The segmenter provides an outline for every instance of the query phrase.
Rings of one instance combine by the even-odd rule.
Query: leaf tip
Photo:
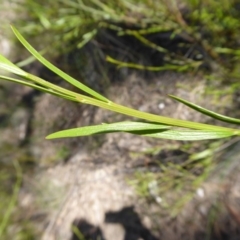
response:
[[[47,136],[46,135],[45,139],[48,140],[52,139],[51,135],[53,134],[51,134]]]
[[[10,24],[11,29],[14,31],[16,30],[16,29],[13,24]]]
[[[169,94],[168,95],[169,97],[174,99],[178,98],[176,96]]]

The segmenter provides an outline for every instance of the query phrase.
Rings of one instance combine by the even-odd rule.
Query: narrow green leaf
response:
[[[2,76],[1,77],[2,79],[14,82],[31,87],[32,87],[41,91],[47,92],[51,94],[53,94],[60,97],[61,96],[67,96],[63,98],[66,98],[70,100],[77,101],[74,96],[74,95],[78,94],[74,92],[58,86],[51,83],[40,78],[36,76],[26,72],[21,69],[0,54],[0,69],[13,73],[28,80],[28,81],[21,80],[13,78]],[[27,82],[29,81],[34,82],[34,84]]]
[[[111,103],[107,103],[94,99],[90,98],[86,96],[84,98],[76,96],[76,97],[79,101],[83,103],[92,105],[106,109],[123,114],[130,116],[135,117],[149,121],[167,125],[188,128],[201,130],[222,131],[230,131],[232,132],[239,131],[240,134],[240,130],[236,129],[233,129],[220,126],[216,126],[202,123],[194,122],[167,117],[139,111],[134,109],[129,108],[112,102]]]
[[[221,121],[229,123],[240,124],[240,119],[232,118],[219,114],[204,108],[200,106],[187,101],[178,97],[172,95],[168,95],[172,98],[182,103],[195,110],[213,118]]]
[[[134,63],[130,62],[123,62],[115,59],[109,56],[107,56],[105,60],[113,64],[117,65],[118,68],[123,68],[123,67],[139,69],[139,70],[158,71],[170,70],[174,70],[179,72],[183,72],[188,70],[190,68],[197,68],[200,64],[200,62],[196,62],[186,63],[182,65],[180,64],[169,64],[162,66],[147,66]]]
[[[90,88],[83,84],[78,81],[61,70],[52,64],[47,60],[32,47],[24,38],[16,28],[12,26],[12,29],[14,33],[19,40],[30,53],[44,65],[59,76],[66,80],[67,81],[71,84],[89,94],[102,101],[106,102],[110,102],[109,100],[100,94],[96,92]]]
[[[77,101],[76,98],[68,95],[62,94],[64,93],[57,92],[51,89],[46,88],[39,85],[34,84],[23,80],[18,79],[5,76],[0,75],[0,79],[6,80],[12,82],[27,86],[41,91],[44,92],[57,96],[63,98],[73,101]]]
[[[76,137],[85,136],[102,133],[113,132],[122,132],[139,131],[156,130],[169,129],[170,127],[166,125],[148,123],[138,122],[116,122],[118,123],[106,124],[92,126],[88,126],[79,128],[65,130],[54,133],[47,136],[46,139],[62,138],[69,137]]]
[[[14,166],[16,170],[16,181],[14,185],[13,190],[12,196],[8,204],[8,206],[5,206],[5,215],[4,213],[2,217],[1,215],[0,230],[0,237],[2,240],[3,233],[7,230],[11,216],[13,213],[16,207],[18,199],[18,194],[21,188],[21,185],[23,177],[22,169],[17,161],[15,161],[14,164]]]
[[[9,72],[22,76],[25,76],[27,73],[15,65],[10,61],[4,57],[4,56],[0,54],[0,69],[2,69]]]
[[[29,56],[29,57],[17,63],[16,62],[16,66],[21,67],[19,68],[26,66],[35,61],[36,61],[36,58],[32,55]],[[39,50],[39,54],[43,55],[46,54],[47,50],[47,48],[44,49],[40,51]]]
[[[200,130],[165,130],[167,131],[156,132],[158,133],[142,134],[137,134],[145,137],[145,136],[149,137],[158,138],[168,139],[175,140],[192,141],[203,140],[217,139],[230,137],[235,135],[238,134],[230,131],[220,131]]]

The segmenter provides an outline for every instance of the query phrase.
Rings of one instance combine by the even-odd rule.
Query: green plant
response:
[[[19,40],[32,55],[48,68],[68,82],[89,95],[80,94],[55,85],[24,71],[9,61],[4,56],[0,55],[0,68],[4,70],[15,74],[21,78],[19,79],[2,75],[0,77],[1,79],[17,83],[31,87],[50,94],[76,102],[88,104],[123,114],[141,119],[146,121],[132,122],[122,122],[107,124],[103,124],[95,126],[88,126],[80,128],[65,130],[51,134],[46,138],[48,139],[85,136],[94,134],[114,132],[126,132],[147,137],[161,138],[177,140],[200,140],[224,138],[233,136],[240,135],[240,130],[231,128],[187,121],[165,117],[143,112],[120,105],[113,102],[68,75],[53,65],[37,52],[23,37],[17,30],[16,28],[12,27],[12,30]],[[203,108],[199,106],[174,96],[169,96],[193,109],[211,117],[225,122],[239,124],[240,120],[221,115]]]
[[[202,61],[194,61],[184,56],[173,53],[148,40],[150,35],[168,31],[172,31],[172,36],[177,35],[189,37],[194,41],[183,46],[187,48],[187,53],[191,52],[194,47],[199,44],[209,56],[220,63],[224,70],[229,67],[236,69],[232,73],[237,80],[235,86],[239,89],[239,70],[238,65],[239,61],[238,38],[239,18],[238,11],[233,7],[239,0],[222,0],[218,1],[210,0],[191,0],[183,1],[189,8],[189,15],[183,16],[173,1],[163,0],[155,1],[143,0],[139,1],[133,0],[116,0],[111,1],[97,0],[72,0],[41,1],[25,0],[29,7],[27,17],[21,32],[27,34],[28,38],[44,34],[44,39],[51,39],[51,45],[48,49],[43,45],[39,45],[45,49],[39,52],[40,56],[54,47],[66,50],[83,47],[93,40],[98,42],[97,35],[103,31],[105,35],[112,30],[116,36],[115,41],[117,42],[121,36],[128,36],[134,38],[144,45],[165,55],[165,61],[163,66],[145,66],[135,60],[123,60],[114,55],[109,54],[106,60],[118,67],[126,67],[154,71],[168,70],[183,71],[198,68]],[[118,131],[127,132],[144,136],[167,138],[179,140],[196,140],[211,139],[239,135],[239,130],[177,120],[144,113],[118,105],[99,95],[95,95],[78,82],[59,71],[59,76],[65,76],[71,83],[85,91],[86,95],[78,94],[48,83],[17,68],[4,58],[0,56],[1,68],[13,73],[18,73],[19,79],[6,76],[0,78],[26,85],[63,98],[81,103],[91,104],[134,117],[141,119],[140,122],[127,122],[84,127],[60,132],[49,136],[49,138],[62,137],[73,137]],[[208,146],[204,145],[207,149],[201,153],[205,156],[194,157],[181,164],[159,166],[164,169],[164,173],[156,174],[149,173],[136,176],[135,183],[140,184],[137,188],[143,196],[148,196],[148,184],[157,181],[158,192],[164,204],[168,199],[163,199],[172,186],[178,188],[180,184],[190,188],[197,188],[214,163],[210,157]],[[181,99],[175,97],[176,100],[181,101],[193,108],[206,114],[224,121],[239,124],[239,120],[230,118],[208,111]],[[187,199],[181,199],[178,194],[176,206],[170,201],[166,207],[174,208],[174,212],[179,211],[179,206],[185,203]],[[199,168],[203,169],[200,175],[196,176],[192,172]],[[222,70],[218,69],[218,77],[207,76],[212,79],[220,79]],[[233,85],[228,81],[228,91],[232,91]],[[44,63],[51,69],[56,70],[49,62]],[[214,94],[223,94],[223,90],[215,90]],[[36,57],[32,56],[28,61],[32,61]],[[182,182],[178,180],[181,174]],[[27,62],[21,62],[23,66]]]
[[[0,190],[1,192],[1,201],[0,210],[2,213],[2,218],[0,222],[0,238],[6,237],[7,235],[7,229],[10,224],[11,226],[12,215],[16,207],[17,203],[18,194],[21,186],[22,180],[22,170],[18,162],[17,161],[13,163],[16,173],[16,178],[15,183],[13,187],[12,194],[9,194],[4,188],[10,183],[6,184],[10,179],[9,179],[11,175],[9,172],[10,166],[7,172],[5,168],[2,168],[0,173],[1,179],[1,185],[2,185]]]
[[[161,159],[161,155],[157,155],[156,166],[158,167],[152,172],[148,169],[145,171],[136,171],[136,173],[128,179],[128,183],[133,186],[140,197],[143,197],[155,202],[160,206],[162,210],[166,210],[170,215],[175,217],[183,208],[184,205],[196,195],[196,190],[201,187],[204,181],[207,180],[216,167],[217,162],[216,157],[221,152],[220,147],[222,145],[221,141],[217,141],[211,142],[203,146],[203,151],[196,153],[196,149],[188,149],[188,151],[182,151],[183,156],[179,153],[179,149],[184,150],[184,146],[180,147],[176,145],[175,149],[178,153],[169,157],[166,156],[165,159]],[[169,148],[167,152],[171,152]]]
[[[72,225],[71,227],[72,231],[77,237],[79,240],[86,240],[84,236],[76,226]]]
[[[28,17],[22,21],[21,27],[22,31],[30,36],[38,36],[44,34],[50,38],[51,47],[67,50],[71,49],[80,48],[93,40],[98,41],[97,37],[99,33],[103,32],[107,36],[110,32],[119,37],[128,36],[147,47],[164,55],[164,66],[147,66],[134,62],[124,62],[111,56],[107,60],[119,67],[128,67],[153,71],[160,71],[168,69],[173,69],[177,71],[185,71],[197,68],[203,61],[203,55],[207,54],[210,58],[215,60],[224,68],[232,68],[239,60],[239,53],[238,46],[239,32],[235,30],[240,28],[238,5],[240,0],[184,0],[180,2],[175,0],[137,0],[71,0],[42,1],[26,0],[23,5]],[[170,33],[172,39],[178,35],[182,38],[183,42],[179,43],[178,51],[173,51],[166,47],[151,39],[152,34]],[[192,60],[193,55],[199,55],[198,61]],[[229,38],[225,38],[226,34]],[[199,51],[199,46],[202,50]]]

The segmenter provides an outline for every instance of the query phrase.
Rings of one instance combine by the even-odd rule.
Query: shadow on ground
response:
[[[144,226],[137,212],[136,213],[133,206],[123,207],[120,211],[110,211],[105,214],[105,223],[111,223],[120,224],[123,228],[125,232],[124,239],[125,240],[137,240],[141,239],[148,240],[158,240],[151,232],[151,231]],[[90,240],[105,240],[105,239],[101,230],[98,226],[94,226],[83,219],[79,219],[81,220],[76,220],[73,222],[73,226],[75,226],[84,237],[83,239]],[[77,234],[75,229],[75,233],[73,233],[71,240],[79,240],[79,238]]]
[[[74,232],[71,238],[71,240],[87,239],[92,240],[105,240],[105,239],[100,228],[93,225],[88,222],[84,219],[74,220],[72,231]]]

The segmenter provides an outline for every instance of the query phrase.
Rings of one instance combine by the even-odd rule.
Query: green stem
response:
[[[75,95],[76,99],[80,102],[92,105],[99,107],[116,112],[126,115],[130,116],[135,117],[153,122],[163,123],[163,124],[180,127],[202,130],[210,130],[233,131],[237,134],[240,134],[240,132],[236,129],[229,128],[200,123],[183,120],[176,119],[162,116],[154,115],[155,114],[146,113],[130,108],[111,102],[107,103],[88,97],[84,96],[84,98],[81,96],[77,95]]]

